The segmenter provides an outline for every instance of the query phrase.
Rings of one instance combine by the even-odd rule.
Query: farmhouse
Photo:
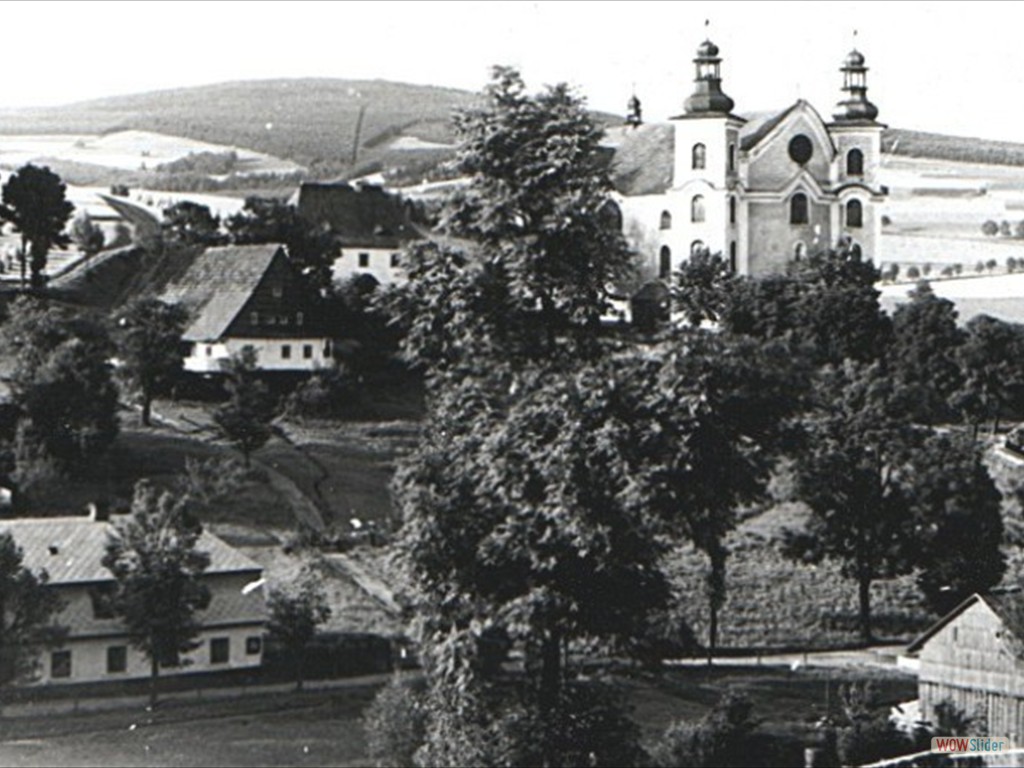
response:
[[[409,242],[422,237],[411,220],[409,209],[399,197],[384,191],[381,187],[370,185],[355,186],[345,183],[302,183],[295,199],[298,213],[301,218],[315,225],[328,227],[341,247],[341,255],[332,266],[333,280],[340,282],[358,275],[371,275],[380,285],[404,281],[405,277],[400,264],[400,251]]]
[[[986,725],[977,732],[1007,737],[1016,745],[1024,743],[1024,592],[973,595],[936,623],[908,647],[908,653],[918,657],[920,710],[925,718],[933,717],[935,705],[948,699],[969,716],[982,718]]]
[[[267,371],[311,371],[329,364],[332,358],[332,342],[326,333],[318,311],[318,298],[307,287],[279,244],[213,247],[199,255],[182,277],[167,287],[161,297],[165,302],[182,304],[189,310],[191,319],[182,339],[188,348],[184,363],[185,370],[202,373],[218,373],[230,357],[248,346],[256,350],[260,369]]]
[[[58,592],[65,605],[56,622],[69,630],[63,645],[46,652],[39,666],[41,683],[66,683],[116,680],[149,676],[151,666],[142,653],[132,647],[123,626],[110,612],[105,598],[115,587],[110,573],[101,564],[111,523],[92,516],[0,520],[0,531],[9,531],[23,552],[25,566],[35,572],[46,571],[51,588]],[[262,659],[262,641],[266,612],[261,589],[250,586],[261,578],[260,566],[212,534],[203,532],[196,549],[209,553],[211,562],[203,578],[211,591],[211,605],[198,616],[202,626],[197,649],[189,654],[189,664],[164,670],[160,674],[189,673],[259,666]]]
[[[880,237],[879,207],[887,192],[877,181],[883,125],[876,121],[879,109],[867,99],[865,56],[854,49],[843,61],[843,97],[829,123],[804,99],[772,113],[739,115],[734,112],[734,101],[723,92],[719,48],[708,39],[696,50],[694,92],[685,100],[683,113],[664,124],[644,124],[639,99],[631,97],[626,125],[610,130],[606,142],[615,150],[611,170],[625,236],[639,256],[644,279],[664,279],[694,252],[720,253],[739,274],[762,275],[780,271],[789,261],[846,241],[878,262]]]

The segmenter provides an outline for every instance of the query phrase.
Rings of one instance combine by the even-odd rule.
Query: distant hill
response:
[[[214,143],[248,148],[308,166],[340,169],[349,166],[361,108],[365,111],[360,132],[360,165],[381,156],[393,137],[406,136],[431,145],[452,143],[451,111],[471,104],[476,95],[462,90],[378,81],[309,78],[236,82],[127,95],[46,108],[0,110],[0,134],[81,133],[99,134],[126,129],[147,130]]]
[[[953,136],[919,131],[896,129],[886,129],[882,136],[882,154],[916,158],[995,165],[1024,166],[1024,143]]]

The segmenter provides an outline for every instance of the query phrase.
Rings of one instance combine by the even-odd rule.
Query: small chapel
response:
[[[842,97],[828,122],[803,98],[782,110],[765,113],[736,113],[734,101],[723,90],[720,50],[707,39],[696,49],[694,90],[685,100],[682,113],[663,123],[644,123],[636,94],[629,100],[626,124],[608,132],[608,142],[614,150],[612,176],[625,236],[639,258],[643,279],[665,279],[695,252],[720,253],[737,274],[759,276],[782,271],[788,262],[843,243],[879,263],[880,207],[888,191],[877,182],[883,124],[878,122],[878,109],[868,98],[866,57],[854,48],[842,62]]]

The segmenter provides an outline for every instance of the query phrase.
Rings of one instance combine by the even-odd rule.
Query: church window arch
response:
[[[863,252],[862,248],[860,244],[854,241],[849,244],[848,251],[851,258],[857,259],[861,259],[863,256]]]
[[[850,228],[859,228],[863,226],[863,210],[862,203],[856,199],[851,199],[846,204],[846,225]]]
[[[696,143],[692,148],[692,169],[697,170],[703,170],[706,166],[706,146],[702,143]]]
[[[662,246],[659,255],[659,277],[663,279],[668,279],[671,273],[672,264],[671,263],[671,249],[667,246]]]
[[[600,207],[599,212],[602,222],[609,230],[620,232],[623,230],[623,217],[621,209],[618,204],[611,200],[608,200]]]
[[[736,224],[736,196],[730,196],[729,201],[729,224]]]
[[[796,262],[806,258],[807,252],[807,247],[805,243],[800,240],[793,245],[793,257]]]
[[[736,168],[736,147],[735,143],[730,143],[728,149],[728,170],[730,173],[735,172]]]
[[[808,212],[808,201],[807,196],[803,193],[795,193],[790,200],[790,223],[794,225],[802,225],[807,224],[809,219]]]
[[[860,149],[854,148],[847,153],[846,160],[846,171],[848,176],[862,176],[864,173],[864,157],[863,153]]]
[[[691,201],[691,221],[695,223],[705,222],[705,212],[704,197],[701,195],[695,195]]]
[[[731,241],[729,249],[729,264],[731,273],[735,274],[737,271],[737,245],[735,241]]]
[[[672,214],[666,210],[661,213],[660,217],[660,221],[659,228],[662,230],[666,230],[671,229],[672,225]]]
[[[691,257],[701,255],[705,253],[707,249],[703,241],[698,239],[691,243],[690,251]]]

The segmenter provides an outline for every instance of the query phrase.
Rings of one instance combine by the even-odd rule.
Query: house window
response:
[[[660,223],[659,228],[662,230],[666,230],[671,229],[672,225],[672,218],[671,213],[667,211],[662,211],[660,218]]]
[[[808,200],[806,195],[802,193],[798,193],[793,195],[790,201],[790,223],[794,225],[802,225],[808,223]]]
[[[304,323],[304,313],[300,311],[296,313],[296,325],[301,327]]]
[[[63,650],[61,651],[55,651],[51,653],[50,666],[50,674],[51,678],[70,678],[72,669],[71,650]]]
[[[205,352],[207,357],[213,356],[212,355],[212,347],[208,345],[205,348]]]
[[[324,358],[331,358],[332,354],[332,349],[329,341],[325,343],[323,349],[323,354]]]
[[[370,257],[369,253],[362,252],[358,254],[358,265],[362,268],[369,267],[370,261]]]
[[[862,176],[864,172],[864,157],[862,151],[856,148],[849,151],[846,158],[847,164],[847,175],[852,176]]]
[[[107,648],[107,657],[106,666],[108,674],[124,673],[127,669],[127,647],[123,645],[111,646]]]
[[[313,356],[313,346],[309,344],[305,344],[307,345],[303,345],[303,359],[311,359]]]
[[[400,265],[400,253],[392,253],[390,256],[390,264],[391,268],[398,268]]]
[[[667,246],[661,246],[659,257],[659,277],[666,280],[670,275],[671,271],[671,249]]]
[[[729,257],[730,271],[735,274],[737,270],[737,245],[735,241],[731,241],[729,249]]]
[[[210,664],[223,664],[228,663],[230,656],[230,639],[225,637],[210,639]]]
[[[697,223],[705,221],[705,216],[704,197],[700,195],[697,195],[692,198],[691,205],[691,221]]]
[[[283,294],[283,287],[279,285],[274,285],[272,288],[272,293],[273,297],[278,299],[282,298]]]
[[[262,637],[256,636],[246,637],[246,655],[257,655],[261,653],[262,647]]]
[[[697,170],[705,169],[706,163],[706,146],[702,143],[696,143],[692,149],[692,169]]]
[[[291,345],[286,344],[281,346],[281,359],[291,359]]]
[[[696,240],[691,243],[691,247],[690,251],[691,257],[701,255],[705,253],[707,249],[703,241],[701,240]]]
[[[859,228],[863,226],[863,211],[861,201],[854,199],[847,202],[846,207],[846,226],[852,228]]]
[[[728,150],[728,170],[730,173],[735,172],[735,163],[736,149],[734,143],[730,143]]]
[[[286,327],[289,323],[289,315],[281,315],[278,320],[279,324]]]
[[[113,608],[113,598],[117,587],[112,583],[93,586],[89,588],[89,595],[92,607],[93,615],[94,619],[112,619],[116,617]]]
[[[736,199],[734,196],[730,196],[729,201],[729,220],[730,224],[736,224]]]
[[[251,325],[255,326],[259,326],[259,312],[255,311],[250,313],[250,321]]]

